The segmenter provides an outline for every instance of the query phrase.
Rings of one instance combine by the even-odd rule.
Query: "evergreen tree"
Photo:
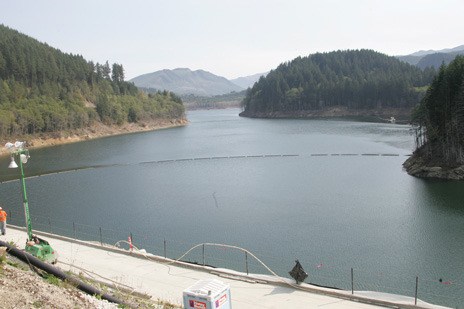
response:
[[[148,121],[159,118],[184,118],[184,108],[181,101],[169,93],[156,95],[150,98],[139,91],[134,84],[124,81],[124,70],[122,64],[112,64],[112,70],[107,60],[104,65],[85,60],[82,56],[64,53],[7,27],[0,25],[0,138],[21,134],[31,134],[76,129],[91,125],[93,121],[102,121],[108,124],[121,124],[128,121]],[[92,102],[97,108],[88,107]]]
[[[335,106],[345,106],[350,109],[372,109],[389,107],[400,108],[411,108],[419,102],[424,93],[423,87],[429,84],[433,77],[434,71],[430,69],[424,71],[396,59],[370,50],[351,50],[314,54],[307,57],[300,57],[280,65],[266,76],[261,78],[248,92],[243,102],[245,115],[254,115],[258,113],[266,113],[281,112],[291,114],[298,111],[307,111],[323,109]]]
[[[447,66],[442,65],[439,70],[438,74],[433,81],[420,105],[416,109],[414,113],[414,119],[419,128],[416,135],[417,144],[418,148],[416,152],[424,157],[429,163],[437,162],[441,165],[454,166],[464,164],[464,56],[459,56]]]

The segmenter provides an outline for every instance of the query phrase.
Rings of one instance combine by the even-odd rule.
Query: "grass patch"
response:
[[[45,281],[46,281],[50,284],[57,286],[61,286],[61,280],[55,276],[51,274],[45,273],[44,276]]]

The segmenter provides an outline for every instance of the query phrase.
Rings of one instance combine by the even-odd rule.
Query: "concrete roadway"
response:
[[[387,307],[416,308],[445,308],[418,301],[418,307],[414,306],[414,298],[387,294],[359,292],[355,291],[353,297],[350,291],[336,291],[303,284],[299,288],[291,287],[291,280],[269,276],[246,274],[223,269],[217,269],[183,263],[179,263],[150,255],[131,253],[127,251],[109,246],[101,247],[99,243],[90,243],[45,233],[37,234],[46,239],[59,254],[57,266],[65,271],[70,270],[76,273],[82,273],[97,280],[109,283],[115,282],[133,288],[138,292],[148,294],[154,299],[158,299],[182,306],[183,291],[201,280],[208,280],[215,279],[230,285],[232,305],[233,309],[266,308],[315,308],[336,309],[340,308],[353,309],[357,308],[362,309]],[[0,237],[4,241],[12,241],[20,248],[24,248],[27,236],[24,230],[8,226],[6,235]],[[351,296],[354,301],[349,300]]]

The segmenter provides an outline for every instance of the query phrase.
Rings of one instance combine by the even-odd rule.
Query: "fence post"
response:
[[[203,266],[205,266],[205,244],[203,244],[202,249],[203,253],[202,251],[203,255]]]
[[[249,275],[248,262],[248,256],[246,250],[245,252],[245,257],[246,271],[247,275]]]
[[[415,305],[417,305],[418,289],[418,276],[416,276],[416,280],[415,293]]]
[[[73,221],[73,231],[74,239],[76,239],[76,231],[75,224]]]
[[[165,260],[167,257],[166,242],[166,241],[165,237],[164,239],[164,254]]]
[[[101,246],[103,246],[102,241],[102,230],[100,226],[99,228],[100,240]]]
[[[352,296],[354,293],[354,272],[352,267],[351,269],[351,286]]]

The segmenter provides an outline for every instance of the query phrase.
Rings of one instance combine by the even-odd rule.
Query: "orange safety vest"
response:
[[[7,213],[5,211],[1,210],[0,211],[0,221],[2,222],[6,222],[7,217]]]

